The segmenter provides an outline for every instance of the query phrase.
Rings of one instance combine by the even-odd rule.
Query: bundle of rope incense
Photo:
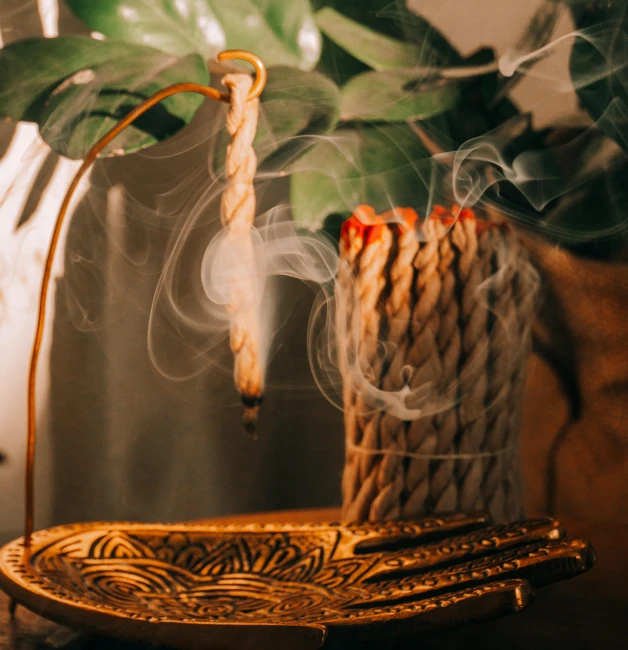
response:
[[[379,217],[363,206],[347,221],[341,235],[342,286],[355,286],[343,322],[338,323],[340,341],[348,335],[342,332],[343,324],[357,330],[357,365],[340,367],[345,381],[344,391],[347,453],[343,483],[343,517],[348,520],[380,520],[454,510],[488,509],[499,522],[520,514],[516,445],[530,326],[534,313],[534,283],[526,253],[512,230],[477,219],[473,210],[437,206],[418,231],[413,227],[418,217],[410,210],[398,209]],[[387,411],[384,403],[379,411],[364,401],[355,378],[356,368],[370,370],[369,382],[382,391],[399,392],[406,381],[411,394],[425,386],[431,393],[420,398],[424,414],[406,421]],[[391,356],[383,362],[372,352],[378,341],[386,341]],[[360,247],[353,245],[352,237],[359,232]]]
[[[343,376],[343,398],[345,417],[345,429],[347,438],[357,444],[355,426],[354,398],[357,393],[353,386],[354,376],[349,370],[356,361],[358,342],[357,333],[352,330],[352,317],[355,298],[354,283],[357,261],[361,252],[364,241],[363,237],[366,226],[357,216],[361,208],[357,208],[355,215],[343,223],[340,245],[340,258],[337,275],[336,286],[336,327],[338,338],[338,361],[340,370]],[[368,207],[364,217],[374,215],[374,211]]]
[[[441,363],[440,383],[438,389],[445,403],[455,404],[458,393],[458,368],[460,361],[461,339],[459,324],[460,312],[457,296],[457,279],[455,261],[455,253],[451,239],[447,234],[454,222],[443,206],[436,206],[431,216],[439,226],[439,263],[438,272],[441,278],[441,283],[438,308],[440,314],[439,327],[436,339]],[[454,479],[455,461],[451,456],[455,451],[455,443],[458,430],[458,416],[456,408],[446,408],[435,414],[435,426],[438,433],[435,452],[440,458],[431,462],[429,494],[426,506],[436,512],[450,511],[455,509],[457,504],[457,487]]]
[[[226,74],[221,83],[230,90],[230,103],[226,126],[232,140],[227,150],[225,167],[226,185],[222,196],[221,211],[221,221],[227,232],[226,243],[233,251],[236,271],[231,283],[230,303],[226,306],[231,319],[230,328],[230,345],[234,355],[234,378],[244,406],[243,425],[246,432],[254,436],[256,430],[258,411],[263,399],[263,375],[260,353],[260,322],[255,280],[256,274],[254,250],[251,233],[256,207],[254,184],[257,162],[253,144],[258,122],[259,102],[258,98],[248,99],[253,80],[248,74]]]
[[[339,314],[346,314],[338,329],[340,358],[346,358],[340,365],[344,378],[345,423],[347,440],[358,446],[362,441],[364,425],[362,417],[369,409],[364,397],[364,383],[377,383],[376,379],[380,366],[378,357],[379,329],[381,316],[378,304],[385,285],[385,271],[393,236],[384,222],[376,216],[374,210],[366,206],[360,206],[351,218],[344,222],[341,233],[341,257],[339,279],[339,287],[342,304],[338,310]],[[373,476],[367,481],[362,480],[369,475],[370,458],[355,457],[359,469],[355,475],[344,473],[343,490],[354,494],[356,504],[369,502],[377,489]]]

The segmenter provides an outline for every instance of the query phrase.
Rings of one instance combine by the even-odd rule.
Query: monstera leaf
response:
[[[320,55],[321,43],[320,35],[314,21],[308,0],[194,0],[67,0],[70,7],[90,28],[110,37],[152,46],[177,56],[197,52],[207,59],[226,49],[243,49],[252,50],[263,58],[267,65],[289,65],[310,70],[316,63]]]
[[[432,164],[429,153],[407,124],[391,124],[380,126],[367,126],[339,130],[330,138],[321,140],[291,166],[291,201],[294,220],[301,226],[313,230],[319,229],[330,215],[349,215],[358,204],[368,203],[378,211],[388,210],[393,206],[425,209],[432,190]]]
[[[149,0],[65,0],[72,11],[92,29],[111,38],[152,46],[165,52],[179,56],[197,51],[208,59],[226,46],[226,35],[209,2],[194,0]]]
[[[262,94],[258,127],[254,143],[259,162],[268,161],[262,167],[262,172],[275,173],[307,146],[311,144],[311,138],[331,131],[337,124],[339,112],[339,92],[337,87],[328,79],[319,73],[312,71],[307,72],[288,67],[280,66],[268,69],[268,81]],[[214,170],[219,174],[224,166],[225,153],[229,138],[223,129],[218,135],[214,155]]]
[[[43,106],[50,93],[60,82],[79,71],[110,60],[112,56],[118,56],[127,61],[137,49],[131,45],[106,43],[83,37],[70,36],[52,39],[34,38],[12,43],[0,49],[0,116],[9,118],[15,121],[26,121],[37,122]]]
[[[11,44],[0,50],[0,115],[16,120],[36,121],[39,125],[42,136],[57,153],[72,158],[82,158],[96,141],[133,108],[155,92],[169,85],[183,81],[208,84],[209,76],[203,59],[195,54],[180,58],[140,45],[111,41],[100,41],[85,37],[61,37],[53,39],[32,39]],[[112,142],[102,155],[113,155],[132,152],[147,147],[172,135],[189,123],[203,100],[200,96],[187,93],[168,98],[150,110]]]

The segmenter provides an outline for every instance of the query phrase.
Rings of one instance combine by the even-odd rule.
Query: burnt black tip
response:
[[[243,427],[244,433],[251,438],[255,440],[257,439],[257,427],[255,421],[243,421]]]
[[[243,394],[242,393],[241,398],[242,404],[247,408],[253,408],[261,406],[263,402],[263,395],[259,396],[251,396]]]

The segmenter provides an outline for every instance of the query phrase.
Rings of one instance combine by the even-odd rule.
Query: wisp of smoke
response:
[[[313,173],[332,181],[343,213],[351,212],[364,194],[387,197],[376,209],[379,213],[398,207],[413,207],[424,219],[435,202],[443,199],[464,206],[487,206],[543,233],[574,240],[611,236],[626,228],[626,222],[584,231],[539,222],[539,213],[623,159],[622,149],[592,126],[567,142],[510,155],[507,145],[514,135],[528,127],[527,117],[516,117],[490,132],[468,141],[455,149],[417,160],[405,151],[406,142],[393,141],[396,163],[383,173],[373,174],[357,139],[348,129],[329,136],[296,136],[272,146],[289,145],[286,156],[273,158],[273,164],[261,166],[259,196],[279,204],[262,211],[251,234],[254,263],[251,267],[227,244],[218,219],[218,201],[222,188],[221,179],[209,176],[202,164],[174,164],[180,155],[195,156],[222,127],[220,119],[182,133],[173,149],[166,145],[146,157],[169,166],[168,182],[153,181],[158,195],[154,206],[146,207],[129,197],[118,209],[126,212],[126,225],[137,219],[146,227],[158,215],[160,227],[172,231],[150,313],[147,351],[158,374],[179,383],[211,370],[229,379],[233,362],[227,345],[230,317],[226,307],[234,290],[253,268],[264,343],[264,362],[268,365],[291,309],[290,298],[278,291],[277,278],[295,278],[315,288],[316,295],[307,333],[307,347],[314,381],[330,401],[342,409],[342,365],[348,369],[367,409],[384,409],[404,421],[451,407],[451,399],[434,396],[430,383],[412,384],[413,367],[402,369],[408,380],[401,390],[386,391],[370,382],[369,370],[359,363],[357,331],[350,334],[346,348],[338,349],[335,326],[342,314],[356,308],[333,286],[339,259],[335,244],[324,236],[298,229],[292,221],[287,206],[271,197],[278,177],[295,171]],[[532,52],[507,53],[498,63],[501,73],[509,76],[534,60],[550,55],[555,48],[570,45],[574,38],[588,38],[603,44],[610,34],[599,30],[595,32],[572,32]],[[60,111],[50,115],[49,128],[63,137],[70,132],[77,143],[86,137],[90,122],[71,123]],[[98,78],[76,79],[76,99],[89,111],[97,106]],[[151,242],[149,235],[131,258],[126,247],[111,238],[123,257],[140,272],[150,255]],[[584,86],[617,71],[621,64],[614,60],[605,67],[594,67],[575,83]],[[612,125],[626,119],[626,106],[613,101],[600,120]],[[400,193],[391,181],[395,174],[411,169],[417,182]],[[500,192],[501,183],[513,185],[527,201],[528,207],[512,204]],[[555,79],[558,94],[574,89],[570,79]],[[383,357],[393,354],[382,339],[379,353]],[[481,289],[487,296],[497,278],[492,278]],[[576,158],[581,163],[574,167],[561,164]],[[144,84],[155,71],[133,83]],[[385,139],[387,129],[373,124]],[[104,184],[108,184],[107,167],[103,167]],[[93,326],[83,317],[82,327]],[[525,74],[534,75],[533,68],[526,68]],[[510,261],[504,257],[502,267],[506,268]],[[120,84],[129,83],[121,73]],[[140,130],[133,137],[146,137]]]

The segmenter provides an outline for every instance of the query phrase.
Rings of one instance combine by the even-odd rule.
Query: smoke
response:
[[[391,315],[389,308],[394,290],[392,266],[400,253],[395,244],[391,247],[383,274],[384,282],[374,304],[378,325],[376,331],[364,332],[363,323],[373,315],[364,311],[357,295],[378,278],[368,278],[368,268],[361,269],[358,276],[351,272],[346,258],[339,261],[341,282],[337,283],[333,297],[325,290],[319,294],[310,319],[308,341],[312,373],[320,390],[341,410],[349,410],[359,419],[381,412],[404,421],[428,418],[452,409],[464,400],[465,394],[459,389],[477,375],[481,358],[488,358],[491,346],[499,345],[508,350],[500,359],[506,374],[518,366],[527,350],[527,335],[531,326],[530,315],[522,320],[524,314],[533,315],[540,283],[538,274],[526,257],[515,252],[508,237],[493,237],[490,258],[490,268],[473,291],[472,303],[478,311],[486,314],[488,328],[482,333],[473,327],[460,332],[464,338],[475,337],[472,357],[479,361],[468,360],[459,368],[452,381],[442,382],[442,366],[448,354],[435,360],[441,354],[438,327],[447,328],[449,305],[428,307],[430,287],[417,288],[422,283],[419,259],[443,236],[447,237],[446,218],[435,231],[433,220],[418,223],[413,235],[418,241],[417,254],[411,265],[412,284],[403,298],[411,309],[406,317]],[[440,292],[440,272],[433,266],[430,284]],[[398,230],[398,216],[390,213],[380,220]],[[511,292],[516,303],[495,298]],[[466,296],[457,308],[467,309],[472,305]],[[489,410],[496,405],[488,399],[482,408]],[[433,317],[445,320],[434,330]],[[463,327],[463,315],[454,327]],[[512,289],[513,277],[515,282],[521,288]],[[460,298],[455,294],[452,299],[456,304]],[[443,261],[436,246],[436,257]],[[360,256],[369,254],[363,249]]]
[[[624,234],[628,226],[623,210],[618,209],[623,191],[615,180],[627,162],[625,127],[628,109],[621,92],[616,97],[603,95],[625,74],[628,39],[614,21],[563,34],[543,46],[530,51],[508,50],[499,59],[499,72],[507,78],[516,74],[540,80],[547,91],[539,102],[567,105],[575,92],[599,93],[599,116],[593,121],[582,112],[578,115],[565,114],[556,126],[534,130],[533,112],[519,114],[480,136],[469,139],[455,150],[438,153],[433,159],[453,199],[461,205],[482,206],[489,210],[501,212],[516,223],[552,239],[570,244],[612,239]],[[578,216],[578,205],[596,183],[605,185],[597,199],[600,208],[598,216]],[[554,55],[568,61],[571,52],[571,64],[563,67],[552,63]],[[575,59],[571,49],[577,44],[586,46]],[[546,66],[530,65],[542,60],[550,60]]]
[[[615,21],[599,24],[586,29],[579,29],[560,36],[543,46],[527,53],[521,53],[514,49],[506,51],[499,59],[499,71],[507,78],[524,69],[526,75],[552,82],[555,93],[569,93],[623,72],[626,68],[626,62],[622,55],[628,47],[628,38]],[[527,65],[550,57],[562,49],[570,52],[577,41],[585,42],[591,46],[591,55],[587,58],[586,65],[562,71],[553,66],[548,69],[552,72],[542,71],[537,67]]]
[[[474,206],[481,205],[501,211],[516,222],[551,237],[557,237],[564,241],[573,241],[599,239],[618,235],[627,228],[626,220],[607,226],[601,221],[583,224],[579,229],[576,223],[571,227],[558,226],[543,218],[543,213],[553,202],[572,193],[625,161],[625,154],[615,142],[603,136],[596,125],[582,130],[566,141],[543,147],[528,149],[509,156],[507,147],[514,132],[525,134],[529,127],[528,116],[520,116],[483,136],[468,141],[456,151],[434,156],[434,162],[451,171],[451,191],[455,202],[461,205]],[[517,189],[524,201],[514,205],[501,190],[505,182]],[[601,118],[614,123],[615,107],[611,105]]]
[[[417,168],[413,207],[418,207],[423,220],[439,196],[459,205],[501,214],[518,224],[552,239],[573,243],[617,237],[627,229],[626,217],[604,219],[600,214],[581,222],[575,217],[570,222],[554,217],[594,182],[607,177],[625,163],[625,153],[617,142],[604,135],[626,118],[626,108],[620,100],[613,100],[595,124],[555,133],[534,133],[532,116],[526,114],[515,117],[482,135],[468,140],[454,150],[437,153],[432,157],[431,174]],[[360,395],[365,412],[382,410],[402,419],[409,420],[440,412],[451,407],[460,397],[452,398],[447,386],[440,395],[431,382],[414,382],[418,369],[406,364],[401,370],[405,380],[394,382],[402,388],[385,390],[371,380],[395,355],[395,345],[383,338],[378,339],[377,356],[365,367],[359,360],[360,332],[354,327],[344,339],[345,348],[338,349],[336,323],[351,321],[349,313],[359,308],[337,286],[334,300],[325,289],[318,296],[310,321],[308,341],[312,371],[320,389],[335,404],[342,408],[342,374],[351,378],[352,389]],[[614,25],[598,29],[573,31],[529,52],[510,50],[499,59],[498,66],[502,76],[511,77],[515,72],[552,83],[554,100],[621,71],[626,62],[607,56],[604,65],[591,66],[572,77],[569,71],[550,66],[540,71],[533,63],[550,58],[562,48],[571,48],[575,39],[584,39],[594,44],[599,52],[608,52],[608,42],[616,31]],[[386,183],[385,175],[374,176],[352,149],[350,137],[340,134],[327,139],[328,147],[339,150],[350,169],[339,176],[337,167],[327,165],[323,156],[306,158],[297,168],[333,179],[342,203],[350,204],[354,188],[347,177],[373,184]],[[518,362],[524,352],[521,325],[495,309],[493,296],[500,291],[506,277],[512,276],[514,263],[507,248],[495,250],[496,271],[477,288],[476,301],[490,312],[494,330],[511,339],[512,363]],[[529,293],[523,300],[533,303],[538,292],[539,278],[531,265],[516,270],[525,278]],[[397,221],[393,207],[403,207],[391,193],[378,210],[392,209],[388,221]],[[415,237],[425,242],[424,230],[419,226]],[[365,213],[364,224],[373,223]]]
[[[157,288],[150,314],[148,348],[153,367],[168,380],[184,382],[208,371],[218,372],[230,383],[233,370],[233,359],[227,344],[232,315],[227,309],[240,282],[253,280],[262,337],[262,360],[264,370],[286,334],[283,329],[288,326],[295,306],[294,286],[285,283],[285,279],[296,279],[311,287],[315,294],[321,292],[331,298],[337,262],[335,243],[324,235],[297,231],[288,206],[279,204],[258,216],[250,235],[254,259],[252,264],[237,251],[218,221],[218,201],[223,186],[215,180],[204,193],[177,233],[169,250]],[[269,389],[289,387],[293,391],[301,391],[314,384],[288,374],[266,383]],[[263,197],[264,188],[257,193]]]
[[[273,165],[263,165],[257,188],[262,208],[250,236],[254,258],[254,278],[263,338],[263,362],[268,372],[294,316],[294,301],[285,279],[298,280],[311,287],[315,297],[307,331],[306,348],[313,379],[290,377],[290,368],[282,368],[268,387],[304,391],[312,381],[335,406],[343,408],[343,375],[351,377],[352,386],[361,396],[365,411],[383,410],[407,421],[450,408],[459,397],[450,397],[447,386],[439,395],[430,380],[422,380],[411,363],[401,368],[394,387],[387,389],[373,381],[377,368],[388,363],[398,350],[381,332],[374,359],[366,365],[359,359],[360,331],[354,324],[339,349],[337,323],[347,321],[354,310],[350,286],[346,291],[334,286],[339,263],[336,243],[325,236],[298,228],[292,220],[285,196],[276,202],[277,179],[292,172],[315,174],[321,181],[319,203],[332,201],[334,209],[346,217],[366,195],[380,213],[389,211],[389,222],[399,221],[393,208],[414,206],[420,217],[415,236],[422,244],[427,240],[422,224],[436,202],[499,212],[521,225],[565,241],[577,241],[616,236],[626,228],[625,217],[613,224],[587,223],[580,228],[542,219],[558,209],[558,204],[625,160],[623,150],[603,133],[626,118],[626,106],[613,101],[596,124],[577,129],[570,138],[542,142],[533,138],[531,117],[517,116],[459,146],[442,147],[434,156],[416,154],[425,144],[406,141],[388,127],[371,125],[393,153],[389,168],[374,173],[372,163],[373,151],[364,151],[354,132],[346,128],[331,136],[297,136],[279,144],[290,144],[288,157],[273,157]],[[93,229],[121,261],[120,274],[140,275],[157,264],[161,270],[150,310],[148,330],[148,352],[153,367],[166,381],[183,383],[212,371],[231,383],[233,360],[228,345],[230,318],[227,307],[240,281],[248,280],[249,267],[227,242],[218,218],[222,181],[208,174],[204,158],[206,145],[224,124],[207,113],[174,140],[146,154],[137,154],[127,168],[126,185],[130,187],[146,161],[151,160],[141,185],[157,194],[149,206],[132,196],[112,202],[103,222],[98,217]],[[508,51],[497,61],[501,74],[507,77],[516,72],[550,82],[558,98],[575,89],[568,71],[542,72],[530,63],[550,57],[561,48],[570,48],[577,37],[603,47],[608,31],[572,31],[533,51]],[[492,310],[491,298],[511,269],[507,250],[496,253],[500,268],[478,287],[477,301]],[[75,286],[74,324],[83,330],[112,324],[107,316],[79,309],[89,299]],[[575,79],[575,87],[583,87],[620,70],[622,64],[614,60],[610,66],[595,66]],[[91,199],[105,194],[116,179],[109,164],[100,165]],[[76,100],[92,110],[98,89],[95,79],[77,89]],[[50,115],[48,138],[65,136],[68,124],[62,113]],[[83,246],[73,252],[69,263],[101,271],[98,260],[89,258]],[[113,306],[134,280],[124,281],[109,283],[107,299]],[[164,256],[155,253],[156,230],[172,233]],[[514,332],[515,325],[494,314],[495,325]],[[400,190],[394,179],[402,174],[411,178]],[[73,123],[74,143],[87,134]],[[519,337],[513,334],[513,355],[518,354]],[[167,173],[151,177],[162,164]]]

